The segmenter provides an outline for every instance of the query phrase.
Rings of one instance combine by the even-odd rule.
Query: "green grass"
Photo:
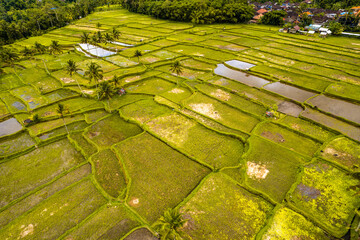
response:
[[[291,131],[278,125],[268,122],[262,124],[257,126],[253,133],[275,143],[291,150],[305,155],[312,156],[317,150],[321,144],[311,139],[302,136],[293,131]]]
[[[246,170],[246,183],[251,187],[259,191],[264,193],[276,202],[281,203],[289,189],[296,181],[297,175],[300,170],[301,163],[309,160],[301,156],[280,146],[258,137],[250,137],[249,142],[250,146],[245,158],[246,160],[245,166]]]
[[[106,149],[92,156],[91,159],[94,164],[95,176],[98,182],[103,189],[111,196],[115,198],[122,196],[126,187],[126,182],[125,177],[120,165],[119,161],[114,153],[110,149]]]
[[[243,144],[235,138],[219,134],[200,125],[192,120],[174,112],[173,114],[156,118],[146,123],[147,128],[156,135],[185,152],[191,156],[216,168],[220,168],[226,166],[234,166],[238,164],[243,150]]]
[[[360,98],[359,94],[360,90],[360,86],[341,82],[340,83],[332,84],[326,89],[326,93],[328,93],[339,97],[342,98],[353,100],[360,102]]]
[[[0,158],[3,157],[13,154],[20,151],[25,150],[30,147],[35,145],[35,143],[28,133],[24,132],[16,135],[10,138],[1,139],[0,142]]]
[[[150,223],[152,223],[161,216],[164,210],[174,207],[186,197],[205,175],[209,173],[210,170],[198,164],[147,133],[134,137],[116,145],[115,148],[122,160],[129,178],[131,179],[127,202],[130,206]]]
[[[99,121],[90,127],[88,129],[86,133],[86,137],[93,141],[97,146],[101,148],[108,147],[123,140],[127,138],[138,134],[142,132],[142,129],[135,125],[127,122],[122,119],[116,114],[110,116]]]
[[[200,185],[196,191],[182,206],[182,211],[186,212],[185,217],[190,220],[184,229],[185,233],[193,239],[255,239],[256,234],[264,225],[272,207],[268,202],[257,196],[252,194],[236,184],[223,174],[219,173],[210,176]]]
[[[126,90],[130,93],[142,93],[147,94],[156,95],[169,90],[173,88],[176,85],[172,83],[158,78],[152,78],[141,81],[142,82],[137,82],[133,84],[129,85],[126,86]]]
[[[357,179],[336,168],[321,162],[317,162],[306,166],[299,182],[287,197],[288,202],[292,205],[300,209],[333,235],[337,237],[341,237],[348,231],[348,227],[355,214],[355,210],[360,206],[356,192],[355,187],[359,185],[359,179]]]
[[[0,193],[3,197],[0,202],[0,206],[2,207],[32,190],[50,181],[63,172],[79,164],[85,160],[71,145],[67,140],[63,140],[56,142],[37,149],[29,153],[7,162],[1,164],[0,167],[0,182],[3,187],[1,188]],[[16,182],[16,185],[10,184]]]

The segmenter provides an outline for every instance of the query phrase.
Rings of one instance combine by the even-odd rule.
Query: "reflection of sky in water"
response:
[[[22,103],[18,101],[15,102],[11,105],[16,108],[18,110],[22,110],[26,109],[26,106]]]
[[[127,47],[131,47],[135,45],[133,45],[120,42],[113,41],[115,42],[110,42],[113,44]]]
[[[228,65],[238,69],[245,70],[249,69],[255,66],[257,66],[249,63],[236,60],[232,60],[230,61],[224,62]]]
[[[114,52],[112,52],[96,46],[95,45],[87,44],[80,44],[80,47],[86,51],[87,52],[93,55],[100,57],[105,57],[117,54]]]
[[[22,129],[22,125],[14,118],[12,118],[5,121],[1,122],[0,123],[0,136],[3,136],[15,133],[21,130]]]
[[[84,54],[85,54],[86,57],[92,57],[92,56],[88,54],[79,47],[76,47],[76,50]]]

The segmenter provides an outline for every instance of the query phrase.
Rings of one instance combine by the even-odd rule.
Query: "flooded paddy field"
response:
[[[254,25],[231,24],[197,25],[161,20],[120,9],[94,13],[67,26],[44,35],[17,42],[8,47],[19,50],[33,46],[36,41],[48,46],[56,37],[64,51],[55,54],[43,53],[21,58],[12,66],[3,66],[4,73],[0,75],[0,239],[157,239],[154,225],[167,208],[178,209],[188,221],[182,229],[184,239],[264,239],[345,239],[357,240],[359,236],[360,178],[360,74],[356,67],[360,62],[360,55],[353,52],[360,43],[359,39],[344,41],[337,37],[321,38],[279,33],[277,28]],[[108,42],[94,43],[82,43],[80,39],[83,33],[98,34],[110,33],[115,26],[121,33],[119,37]],[[105,85],[116,89],[116,93],[99,100],[98,95]],[[67,68],[69,59],[76,63],[77,70],[70,74]],[[95,65],[101,70],[97,76],[89,74],[90,65]],[[173,67],[175,62],[179,62],[180,70]],[[98,30],[97,23],[104,27]]]

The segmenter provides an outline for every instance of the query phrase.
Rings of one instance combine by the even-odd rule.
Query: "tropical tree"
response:
[[[114,27],[113,26],[112,33],[114,39],[118,39],[121,34],[120,31],[116,30],[118,29]]]
[[[41,54],[46,52],[46,46],[40,43],[36,42],[35,41],[34,48],[33,46],[34,51],[39,53]]]
[[[83,32],[81,36],[81,42],[84,43],[89,43],[90,39],[90,33]]]
[[[28,57],[33,55],[34,53],[34,52],[30,47],[29,49],[26,45],[23,50],[21,52],[24,57]]]
[[[63,120],[64,126],[67,132],[68,135],[69,133],[69,132],[66,124],[64,118],[64,114],[68,113],[68,111],[67,106],[66,108],[63,104],[59,103],[58,102],[58,106],[56,110],[56,111],[60,116]]]
[[[7,63],[11,66],[13,66],[15,59],[16,61],[19,57],[18,54],[12,51],[8,48],[0,48],[0,60],[3,62]]]
[[[112,34],[106,33],[104,35],[105,40],[105,44],[109,43],[107,42],[112,42],[113,41],[113,37],[110,35]]]
[[[102,26],[100,22],[99,21],[96,25],[97,28],[101,28],[101,26]]]
[[[97,31],[96,36],[97,34],[97,42],[100,43],[103,41],[103,36],[101,31]]]
[[[91,83],[93,79],[94,80],[96,84],[96,88],[98,91],[98,83],[103,77],[102,72],[103,74],[103,71],[99,65],[94,62],[92,62],[86,66],[88,67],[88,68],[84,75],[89,78],[89,82]],[[99,100],[99,95],[97,90],[97,96]]]
[[[179,61],[175,61],[170,67],[170,71],[173,73],[177,73],[175,74],[180,75],[182,73],[183,69],[183,68],[180,62]]]
[[[69,74],[71,78],[72,76],[72,75],[78,71],[83,70],[79,68],[78,67],[75,62],[71,59],[67,61],[67,63],[66,70],[68,74]],[[85,96],[76,78],[75,79],[75,80],[80,90],[83,95],[84,96]]]
[[[155,223],[154,228],[160,234],[161,240],[166,240],[183,239],[181,235],[183,234],[180,230],[188,220],[189,219],[183,219],[183,214],[178,211],[180,210],[176,209],[167,209],[164,213],[164,215]]]
[[[50,43],[49,50],[50,54],[62,53],[63,51],[62,52],[61,47],[58,41],[54,40],[52,40],[51,45]]]
[[[138,63],[140,63],[140,57],[142,56],[142,52],[141,51],[137,49],[138,50],[135,50],[133,57],[137,57],[138,59]]]
[[[112,85],[107,82],[103,82],[98,86],[100,86],[98,90],[98,95],[100,100],[107,99],[107,101],[109,109],[110,109],[110,106],[109,101],[114,94],[115,96],[116,91]]]
[[[122,82],[120,77],[116,75],[115,74],[113,78],[112,79],[113,84],[114,82],[114,87],[116,88],[119,84],[119,87],[122,87]]]

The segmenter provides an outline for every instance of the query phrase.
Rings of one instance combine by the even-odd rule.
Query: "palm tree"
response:
[[[183,68],[180,62],[179,61],[175,61],[170,67],[170,71],[173,73],[177,73],[175,74],[180,75],[182,73],[183,69]]]
[[[137,57],[138,59],[138,63],[140,63],[140,57],[142,56],[142,52],[141,51],[137,49],[136,51],[135,49],[134,56],[132,57]]]
[[[102,32],[101,31],[97,31],[96,36],[97,34],[97,39],[98,43],[101,43],[103,40]]]
[[[21,52],[24,57],[28,57],[33,55],[34,54],[33,50],[29,48],[26,46],[25,46],[23,50]]]
[[[68,110],[63,104],[59,103],[58,102],[58,106],[56,110],[56,111],[60,116],[63,120],[64,125],[67,132],[68,135],[69,133],[69,132],[66,124],[64,118],[64,114],[68,112]]]
[[[118,39],[121,34],[115,27],[113,27],[112,32],[112,34],[114,39]]]
[[[122,86],[122,82],[120,77],[116,75],[114,75],[114,77],[112,79],[113,82],[115,87],[117,87],[119,85],[121,88]]]
[[[74,61],[70,59],[70,60],[67,61],[67,63],[66,70],[68,74],[69,74],[71,78],[72,76],[72,75],[78,71],[83,70],[79,68],[78,67]],[[75,79],[75,80],[80,90],[84,97],[85,97],[85,96],[76,78]]]
[[[113,37],[108,33],[105,33],[104,36],[105,40],[105,44],[109,43],[107,42],[112,42],[113,41]]]
[[[183,239],[181,235],[183,235],[182,234],[179,229],[184,226],[184,224],[189,220],[187,219],[183,219],[182,213],[180,213],[178,209],[167,209],[164,213],[164,215],[155,223],[154,228],[155,230],[159,232],[161,238],[159,239],[164,240]]]
[[[46,52],[46,46],[37,42],[36,41],[33,48],[35,49],[33,50],[41,54]]]
[[[81,37],[81,42],[84,43],[89,43],[90,39],[90,33],[83,32],[82,36]]]
[[[18,54],[12,51],[8,48],[2,48],[1,46],[0,51],[0,60],[3,62],[7,63],[11,66],[15,65],[14,64],[14,61],[18,59],[19,58]]]
[[[113,95],[115,95],[116,92],[112,85],[107,82],[102,82],[101,84],[100,82],[100,87],[98,91],[98,95],[100,100],[105,99],[107,99],[107,101],[109,109],[110,109],[110,106],[109,101]]]
[[[98,89],[98,81],[103,78],[103,74],[102,76],[103,71],[99,65],[93,62],[91,62],[91,63],[86,66],[88,66],[88,70],[85,73],[85,77],[88,77],[90,83],[94,80],[96,84],[96,88]],[[97,90],[97,96],[99,100],[99,95]]]
[[[61,47],[58,41],[52,40],[51,45],[50,43],[49,50],[50,54],[62,53],[63,51],[62,52]]]

